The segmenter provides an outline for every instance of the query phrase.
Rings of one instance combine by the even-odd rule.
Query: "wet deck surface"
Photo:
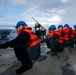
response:
[[[61,67],[63,63],[63,61],[65,58],[65,57],[69,56],[70,60],[70,62],[73,66],[75,71],[76,71],[76,51],[74,48],[73,51],[71,54],[66,47],[64,51],[65,52],[63,52],[61,57],[59,60],[57,56],[51,56],[50,54],[47,56],[47,54],[46,54],[48,50],[47,51],[48,48],[43,47],[42,52],[44,52],[40,55],[46,56],[48,57],[45,59],[46,60],[40,61],[36,61],[33,66],[33,68],[23,73],[22,75],[62,75],[62,72]],[[9,49],[0,49],[0,75],[17,75],[15,71],[21,64],[19,61],[18,62],[14,54],[13,49],[7,48]]]

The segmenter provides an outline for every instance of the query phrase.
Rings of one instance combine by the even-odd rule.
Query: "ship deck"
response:
[[[38,61],[38,60],[34,62],[33,68],[23,73],[22,75],[62,75],[62,70],[61,69],[63,62],[64,59],[68,56],[70,60],[69,60],[72,65],[73,65],[75,71],[76,73],[76,52],[75,48],[74,48],[72,53],[71,54],[68,50],[68,48],[65,48],[64,52],[60,54],[62,54],[62,55],[59,59],[57,56],[53,56],[49,55],[51,54],[47,55],[48,48],[46,48],[45,46],[41,48],[44,48],[42,50],[42,54],[41,54],[43,57],[43,59],[45,55],[46,57],[47,58],[40,60],[42,61]],[[15,71],[19,66],[20,68],[21,63],[16,59],[13,49],[9,48],[7,49],[0,49],[0,75],[17,75]]]

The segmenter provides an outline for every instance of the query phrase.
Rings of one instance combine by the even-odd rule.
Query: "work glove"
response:
[[[0,49],[3,49],[7,48],[6,44],[0,44]]]

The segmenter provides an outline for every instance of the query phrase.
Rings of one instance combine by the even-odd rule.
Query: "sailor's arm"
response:
[[[14,45],[27,42],[29,40],[30,36],[28,33],[22,32],[21,34],[14,39],[8,42],[1,44],[0,43],[0,48],[2,48],[13,47]]]

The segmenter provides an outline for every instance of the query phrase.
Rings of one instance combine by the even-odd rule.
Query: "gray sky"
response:
[[[76,5],[76,0],[0,0],[0,25],[8,25],[12,26],[13,25],[15,26],[18,21],[22,20],[26,22],[29,26],[34,26],[35,22],[32,18],[33,17],[41,24],[45,27],[47,27],[51,25],[51,24],[55,24],[56,26],[60,24],[65,25],[63,24],[67,23],[71,26],[75,24],[76,24],[76,13],[75,15],[76,11],[76,7],[75,9]]]

